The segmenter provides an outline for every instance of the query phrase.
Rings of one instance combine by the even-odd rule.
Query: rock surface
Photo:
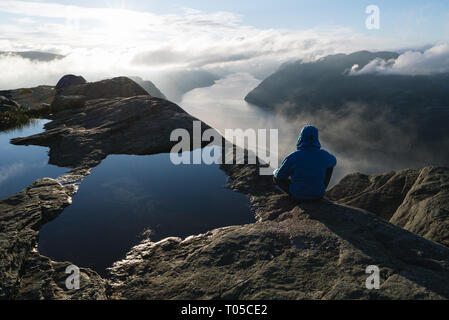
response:
[[[231,187],[239,189],[244,185],[255,190],[251,197],[258,211],[259,222],[252,224],[223,228],[185,239],[172,238],[156,243],[146,240],[132,249],[124,260],[117,262],[111,269],[112,297],[128,299],[430,299],[449,298],[449,249],[427,240],[391,224],[366,211],[324,200],[316,203],[300,204],[268,187],[263,197],[260,193],[267,179],[259,177],[257,168],[248,166],[230,166],[227,171],[231,174]],[[365,270],[368,265],[377,265],[380,269],[380,290],[368,290],[365,286],[367,275]]]
[[[67,96],[85,96],[86,100],[101,99],[121,97],[131,97],[141,95],[149,95],[142,87],[132,80],[126,77],[116,77],[116,78],[95,82],[78,85],[69,86],[63,90],[63,94]]]
[[[15,101],[4,96],[0,96],[0,112],[8,111],[13,110],[17,110],[21,109],[21,106]]]
[[[82,269],[81,273],[84,280],[83,290],[76,290],[70,291],[65,288],[65,280],[68,275],[62,272],[69,263],[54,263],[47,258],[39,255],[35,250],[38,240],[38,232],[43,224],[53,219],[61,213],[65,207],[71,203],[71,196],[75,191],[73,186],[63,186],[53,179],[46,178],[38,180],[23,191],[0,202],[0,299],[19,299],[23,298],[40,299],[61,299],[89,297],[94,298],[102,298],[105,290],[105,283],[97,274],[90,270]]]
[[[50,106],[50,107],[53,112],[59,112],[68,109],[80,108],[84,106],[86,102],[86,97],[84,96],[68,96],[60,94],[56,95]]]
[[[40,107],[44,104],[50,104],[53,99],[55,92],[54,87],[50,86],[39,86],[32,88],[25,88],[10,90],[4,90],[0,91],[0,96],[4,96],[15,101],[25,109],[35,109]]]
[[[410,169],[378,175],[365,175],[357,173],[349,175],[344,178],[327,193],[328,197],[335,201],[370,211],[391,222],[403,228],[449,247],[449,168],[441,167],[427,167],[420,169]]]
[[[109,279],[102,279],[92,270],[82,269],[82,289],[71,292],[65,289],[65,269],[70,262],[55,262],[34,252],[40,226],[58,215],[69,202],[74,187],[65,187],[51,179],[42,179],[20,193],[0,202],[0,298],[35,299],[341,299],[449,299],[449,248],[424,238],[385,221],[389,219],[419,233],[422,227],[442,233],[437,224],[447,212],[447,168],[430,168],[406,170],[373,177],[360,175],[346,178],[328,193],[332,200],[350,203],[353,207],[328,200],[306,204],[298,203],[275,189],[269,176],[259,176],[259,165],[220,165],[230,178],[228,188],[249,195],[257,216],[257,223],[222,228],[185,239],[171,238],[155,243],[147,238],[132,249],[124,260],[116,262],[111,268]],[[44,133],[12,140],[17,144],[30,144],[50,147],[50,163],[75,168],[71,171],[82,176],[109,154],[149,154],[169,151],[176,142],[169,139],[173,129],[183,128],[192,133],[194,118],[173,103],[146,95],[97,99],[99,95],[112,92],[106,87],[93,97],[87,84],[73,87],[88,100],[83,107],[57,112]],[[379,266],[381,279],[379,290],[366,290],[365,283],[368,276],[365,272],[368,265]],[[364,207],[375,214],[353,206]],[[203,123],[202,130],[209,127]]]
[[[194,118],[178,106],[168,101],[144,95],[126,98],[100,99],[87,101],[84,107],[58,112],[55,116],[55,120],[45,125],[46,132],[24,138],[17,138],[12,140],[12,144],[25,145],[37,145],[50,147],[49,163],[61,166],[68,166],[74,168],[73,172],[89,170],[110,154],[136,154],[141,155],[168,152],[178,141],[170,141],[170,135],[173,129],[183,128],[192,133]],[[203,124],[202,131],[210,127]]]

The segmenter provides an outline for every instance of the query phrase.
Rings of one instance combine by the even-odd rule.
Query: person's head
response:
[[[312,147],[321,148],[321,143],[320,145],[318,134],[318,129],[315,127],[310,125],[306,125],[308,126],[303,127],[300,133],[297,143],[297,148]]]

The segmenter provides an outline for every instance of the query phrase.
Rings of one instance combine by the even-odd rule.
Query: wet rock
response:
[[[449,168],[439,167],[427,167],[420,169],[410,169],[378,175],[372,175],[352,174],[345,177],[327,193],[329,199],[368,210],[393,223],[405,229],[442,244],[449,246]]]

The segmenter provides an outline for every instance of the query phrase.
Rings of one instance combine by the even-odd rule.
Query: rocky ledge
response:
[[[14,101],[23,108],[28,110],[38,108],[45,104],[49,104],[52,100],[55,94],[54,87],[50,86],[41,86],[30,88],[25,88],[10,90],[4,90],[0,91],[0,96],[3,96]]]
[[[168,152],[178,142],[170,141],[170,133],[177,128],[183,128],[192,133],[193,127],[193,121],[197,120],[175,104],[163,99],[152,97],[146,93],[143,89],[131,80],[122,77],[104,81],[70,87],[64,90],[62,95],[57,96],[54,101],[58,106],[58,111],[53,116],[53,121],[45,125],[45,132],[24,138],[14,138],[11,142],[18,145],[36,145],[50,147],[49,163],[65,167],[73,167],[72,174],[85,174],[93,167],[97,165],[109,154],[136,154],[141,155]],[[203,123],[202,130],[210,128]],[[125,88],[119,91],[120,84]],[[100,92],[94,95],[95,89]]]
[[[449,168],[437,167],[427,167],[419,169],[409,169],[377,175],[365,175],[357,173],[346,176],[341,182],[328,191],[327,196],[332,200],[370,211],[398,226],[449,247]]]
[[[71,196],[75,191],[74,186],[63,186],[53,179],[45,178],[37,181],[21,192],[0,202],[0,299],[86,299],[105,298],[105,281],[91,270],[82,268],[80,272],[80,290],[65,290],[65,280],[68,276],[65,272],[66,267],[72,263],[66,262],[54,262],[38,253],[36,249],[40,227],[45,223],[57,217],[71,201]]]
[[[247,194],[254,206],[258,222],[246,225],[225,227],[184,239],[170,238],[155,243],[148,239],[131,249],[124,260],[116,262],[110,269],[110,274],[105,280],[89,269],[81,269],[81,290],[65,290],[65,268],[71,262],[55,262],[41,255],[35,250],[40,226],[56,216],[70,203],[73,187],[66,187],[50,179],[42,179],[20,193],[0,202],[0,298],[22,299],[240,299],[449,299],[449,248],[428,239],[444,242],[435,236],[445,232],[444,216],[447,211],[447,169],[431,167],[394,172],[379,176],[349,175],[329,192],[329,199],[307,204],[298,203],[274,188],[270,177],[260,176],[258,165],[221,165],[222,169],[229,175],[229,188]],[[44,133],[14,140],[16,144],[32,144],[50,147],[50,163],[70,167],[82,176],[110,153],[147,154],[169,151],[174,142],[169,141],[169,132],[178,127],[191,131],[193,118],[173,103],[146,95],[85,100],[84,104],[57,112]],[[380,268],[380,290],[366,289],[366,269],[370,264]]]
[[[396,226],[367,211],[326,200],[317,203],[301,204],[278,192],[268,184],[269,179],[258,175],[258,168],[254,166],[226,166],[231,178],[230,188],[248,193],[257,211],[259,222],[252,224],[223,228],[185,239],[171,238],[156,243],[146,240],[131,250],[125,259],[114,264],[111,270],[112,297],[130,299],[337,299],[430,299],[449,298],[449,249]],[[377,265],[380,269],[381,281],[379,290],[369,290],[364,286],[368,275],[364,272],[369,265]]]

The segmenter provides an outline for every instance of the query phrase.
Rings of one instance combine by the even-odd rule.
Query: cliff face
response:
[[[432,106],[446,107],[449,101],[447,94],[449,73],[424,76],[399,75],[389,74],[360,74],[356,76],[349,75],[350,70],[355,66],[360,70],[370,62],[376,59],[387,61],[398,58],[398,54],[393,52],[376,52],[361,51],[350,54],[337,54],[324,57],[316,61],[308,62],[299,61],[283,65],[276,72],[265,79],[244,98],[248,102],[273,111],[277,106],[289,102],[295,105],[294,109],[284,111],[291,116],[300,111],[308,111],[330,109],[338,107],[347,102],[357,102],[371,106],[383,106],[394,105],[394,109],[405,112],[409,109],[416,110]]]
[[[346,177],[338,184],[328,191],[327,196],[335,201],[370,211],[398,226],[436,242],[449,246],[449,168],[439,167],[428,167],[420,169],[411,169],[371,176],[359,174],[353,174]]]
[[[81,268],[81,289],[72,291],[65,288],[65,269],[71,262],[56,262],[40,255],[35,249],[41,225],[54,218],[69,204],[75,188],[62,185],[51,179],[41,179],[20,193],[0,202],[0,298],[33,299],[197,299],[223,298],[246,299],[369,299],[373,298],[396,299],[449,299],[449,248],[425,239],[444,234],[444,218],[447,212],[447,168],[429,168],[405,170],[377,176],[351,175],[328,192],[329,200],[306,204],[297,203],[274,188],[270,177],[259,175],[259,165],[221,165],[229,177],[228,188],[248,195],[257,215],[257,223],[222,228],[184,239],[171,238],[155,243],[148,238],[133,248],[124,260],[116,262],[110,269],[110,276],[103,279],[90,269]],[[147,154],[170,151],[169,133],[175,128],[184,128],[191,132],[193,118],[176,105],[167,101],[145,95],[89,100],[82,106],[57,112],[52,122],[47,124],[43,133],[29,137],[14,139],[14,143],[50,146],[50,163],[71,166],[74,179],[80,179],[110,153]],[[368,276],[365,271],[370,264],[380,268],[380,290],[368,290],[364,284]],[[399,225],[421,235],[404,230]]]

